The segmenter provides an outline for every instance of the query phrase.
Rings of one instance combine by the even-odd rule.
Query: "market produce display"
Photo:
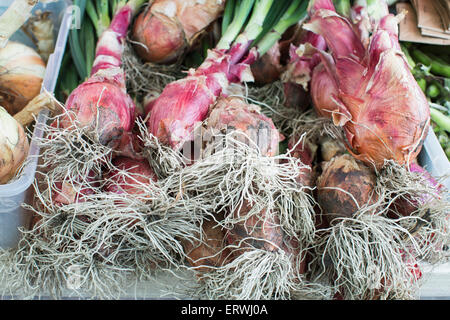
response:
[[[422,265],[436,266],[449,261],[450,233],[450,196],[443,182],[448,176],[434,177],[417,160],[429,131],[434,129],[448,157],[449,140],[448,55],[445,48],[400,42],[398,25],[407,13],[394,11],[390,0],[234,0],[188,1],[166,0],[74,0],[80,11],[81,26],[70,31],[54,97],[38,90],[24,101],[10,99],[0,111],[0,183],[7,183],[20,169],[26,158],[29,141],[24,130],[43,107],[51,111],[42,136],[33,141],[41,148],[31,201],[21,204],[33,215],[29,226],[20,230],[21,238],[16,248],[0,249],[0,283],[7,284],[2,293],[23,298],[47,296],[60,300],[68,295],[105,299],[123,298],[132,283],[151,281],[164,273],[176,278],[177,284],[164,289],[173,296],[200,299],[275,300],[295,299],[354,300],[416,299],[424,279]],[[49,43],[36,41],[37,52],[26,51],[31,62],[45,68]],[[5,54],[5,69],[23,56]],[[20,73],[16,87],[27,85]],[[0,74],[0,89],[4,87]]]

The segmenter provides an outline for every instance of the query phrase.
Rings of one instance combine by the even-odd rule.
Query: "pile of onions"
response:
[[[13,41],[9,41],[5,47],[0,49],[0,104],[12,115],[16,114],[24,108],[28,102],[40,93],[42,83],[45,73],[45,63],[39,54],[33,49],[23,44]]]
[[[0,184],[6,184],[16,175],[17,171],[21,166],[28,154],[29,146],[29,142],[27,137],[23,128],[4,108],[0,107]]]
[[[119,152],[130,157],[139,145],[135,141],[136,136],[133,132],[136,116],[136,105],[126,90],[124,70],[121,68],[125,37],[133,17],[144,0],[131,0],[117,11],[108,28],[103,32],[98,41],[90,77],[76,87],[69,96],[65,104],[64,112],[56,118],[48,130],[48,137],[43,144],[43,154],[49,167],[63,167],[62,161],[78,168],[82,167],[85,175],[95,165],[99,164],[103,161],[109,161],[113,152]],[[61,170],[69,171],[65,167]]]
[[[142,13],[137,16],[131,32],[132,40],[138,42],[135,46],[136,53],[146,62],[166,64],[175,62],[187,52],[195,43],[198,38],[210,24],[219,18],[223,11],[225,4],[225,0],[208,0],[204,1],[192,0],[157,0],[151,2]]]

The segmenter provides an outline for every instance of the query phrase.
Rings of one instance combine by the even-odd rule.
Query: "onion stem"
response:
[[[251,41],[255,40],[258,36],[263,30],[263,25],[266,18],[275,0],[257,0],[252,13],[250,19],[245,28],[236,41],[239,42],[239,38],[244,39],[245,42]]]
[[[224,49],[226,50],[230,48],[231,44],[239,34],[247,19],[253,7],[255,0],[243,0],[240,4],[235,10],[235,17],[227,29],[225,33],[224,33],[216,46],[217,49]]]
[[[425,65],[430,67],[430,71],[435,74],[444,76],[450,78],[450,65],[448,64],[443,63],[434,59],[433,59],[419,49],[416,48],[412,50],[411,55],[419,62]]]
[[[28,19],[31,15],[31,12],[35,5],[37,4],[38,0],[15,0],[8,8],[0,17],[0,48],[5,47],[9,39]]]
[[[86,62],[82,51],[80,42],[79,35],[80,30],[75,28],[70,29],[69,37],[70,49],[74,64],[76,68],[80,78],[84,81],[87,76],[86,70],[87,70],[86,66]],[[77,6],[80,10],[80,22],[82,25],[86,6],[86,0],[74,0],[73,2],[74,6]]]
[[[306,17],[307,13],[307,9],[308,1],[304,0],[294,0],[283,15],[276,24],[271,31],[266,34],[257,44],[257,48],[259,56],[261,56],[267,52],[280,38],[285,31],[291,26],[296,23],[300,20]]]
[[[103,30],[106,30],[108,27],[111,21],[109,14],[109,1],[107,0],[97,0],[97,8],[101,8],[99,9],[101,25],[103,28]]]

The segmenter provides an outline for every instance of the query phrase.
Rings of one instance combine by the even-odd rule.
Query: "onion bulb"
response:
[[[325,216],[329,223],[336,218],[353,217],[361,207],[367,204],[373,203],[377,200],[373,192],[376,185],[376,177],[375,173],[362,163],[356,160],[348,154],[336,156],[323,165],[323,171],[317,180],[318,195],[318,203],[324,211]]]
[[[213,22],[217,19],[222,12],[224,8],[225,1],[219,0],[206,0],[202,1],[194,0],[156,0],[143,11],[136,19],[132,29],[132,39],[138,43],[135,47],[137,53],[145,62],[160,63],[171,63],[176,61],[180,57],[193,45],[200,34]]]
[[[205,220],[202,224],[202,235],[197,235],[197,241],[182,240],[182,244],[187,257],[188,263],[197,271],[201,273],[209,271],[213,268],[222,266],[228,263],[232,260],[232,253],[230,248],[226,247],[225,238],[225,234],[226,230],[214,221],[210,220]]]
[[[319,114],[330,117],[334,123],[344,129],[349,150],[356,158],[379,169],[383,167],[386,160],[393,160],[400,165],[411,163],[418,155],[428,131],[430,120],[430,112],[427,99],[411,73],[398,41],[398,24],[403,15],[396,16],[389,14],[381,18],[370,38],[366,48],[351,22],[333,11],[321,9],[314,13],[309,22],[302,27],[307,30],[311,31],[324,37],[331,54],[321,51],[321,66],[314,70],[311,83],[311,93],[314,107]]]
[[[26,158],[29,150],[29,144],[28,139],[22,126],[2,107],[0,107],[0,184],[5,184],[12,179]]]
[[[157,181],[157,177],[146,160],[137,160],[122,156],[120,156],[113,159],[112,164],[114,165],[115,169],[107,171],[104,177],[106,182],[104,189],[105,191],[120,194],[129,194],[145,196],[146,193],[145,186]]]
[[[32,48],[17,42],[9,41],[5,47],[0,49],[0,104],[12,115],[22,110],[27,103],[40,93],[42,83],[45,73],[46,66],[40,55]]]

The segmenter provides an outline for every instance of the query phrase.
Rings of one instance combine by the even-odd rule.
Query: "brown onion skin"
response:
[[[187,52],[201,33],[213,22],[218,19],[224,9],[225,1],[207,0],[203,3],[193,0],[156,0],[137,16],[131,32],[132,39],[140,43],[134,46],[137,53],[144,62],[167,64],[173,63]]]
[[[226,237],[228,244],[237,246],[241,248],[249,249],[253,248],[265,250],[269,252],[277,252],[283,245],[284,232],[281,230],[279,219],[272,213],[268,216],[265,209],[257,214],[253,214],[242,221],[238,222],[227,232]],[[241,217],[246,216],[251,209],[251,205],[246,200],[241,209],[234,214]]]
[[[272,212],[268,215],[265,209],[257,214],[253,214],[245,219],[234,224],[233,227],[226,232],[226,240],[229,245],[239,248],[233,253],[237,256],[248,250],[257,249],[275,253],[282,251],[291,256],[291,260],[296,269],[296,274],[304,274],[306,270],[306,252],[304,251],[299,261],[296,260],[301,253],[301,247],[296,238],[287,236],[280,226],[280,222],[278,216]],[[248,201],[244,201],[242,208],[233,215],[237,216],[245,217],[252,208]]]
[[[201,273],[210,271],[210,267],[220,267],[232,261],[232,253],[230,249],[226,248],[225,235],[225,230],[213,220],[204,220],[202,227],[203,233],[202,238],[202,242],[200,241],[193,242],[186,240],[182,240],[182,244],[187,257],[187,262],[197,271]]]
[[[277,43],[267,51],[264,55],[254,62],[251,66],[251,70],[255,80],[255,84],[266,84],[271,83],[279,79],[281,74],[283,70],[283,66],[281,65],[280,58],[281,54],[280,50],[279,43]]]
[[[374,203],[376,197],[372,195],[376,182],[376,176],[374,172],[362,163],[356,160],[348,154],[334,157],[331,161],[324,163],[322,172],[317,181],[317,200],[324,213],[329,223],[338,218],[351,218],[357,212],[359,207],[369,203]],[[343,190],[333,189],[338,188]]]

